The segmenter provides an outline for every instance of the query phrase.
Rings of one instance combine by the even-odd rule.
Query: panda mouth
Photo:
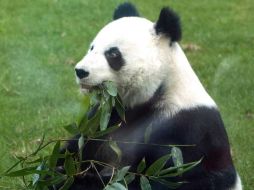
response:
[[[81,83],[80,86],[81,89],[90,90],[95,86],[84,84]]]
[[[86,92],[90,92],[99,88],[99,85],[95,85],[89,84],[80,83],[80,87],[81,91]]]

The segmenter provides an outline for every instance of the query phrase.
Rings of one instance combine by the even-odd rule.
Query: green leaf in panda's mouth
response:
[[[102,84],[105,86],[106,90],[108,93],[109,94],[114,97],[118,96],[117,95],[117,88],[114,82],[110,81],[107,81]]]

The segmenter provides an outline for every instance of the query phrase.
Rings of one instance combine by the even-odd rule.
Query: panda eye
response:
[[[117,58],[119,55],[119,53],[117,52],[111,52],[108,56],[111,58]]]
[[[116,47],[112,47],[114,48],[111,48],[107,51],[105,53],[106,58],[109,59],[115,59],[121,56],[121,54],[118,48]]]
[[[94,45],[93,44],[90,48],[90,52],[91,51],[94,49]]]
[[[122,55],[120,51],[117,47],[113,47],[111,48],[104,53],[105,57],[111,68],[117,71],[121,69],[120,68],[124,65],[124,58],[123,60]]]

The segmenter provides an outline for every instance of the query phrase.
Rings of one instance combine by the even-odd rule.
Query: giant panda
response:
[[[104,138],[122,141],[144,142],[144,137],[147,127],[151,128],[149,143],[162,144],[196,145],[194,147],[181,147],[184,163],[196,161],[203,158],[200,164],[180,177],[171,179],[177,181],[186,181],[189,182],[180,186],[179,190],[242,190],[241,180],[233,164],[228,138],[217,106],[213,99],[209,96],[191,67],[184,53],[178,43],[181,38],[181,31],[180,20],[176,13],[168,7],[162,8],[158,20],[154,23],[140,16],[135,7],[129,3],[123,3],[114,11],[113,21],[102,28],[92,42],[86,55],[75,67],[76,77],[82,91],[86,92],[106,81],[112,81],[116,83],[119,94],[126,108],[126,120],[119,129]],[[104,149],[102,143],[89,141],[85,146],[83,159],[92,159],[109,163],[118,167],[131,166],[130,171],[135,171],[138,164],[145,157],[147,165],[151,164],[156,160],[170,151],[168,147],[156,147],[133,144],[118,144],[122,152],[122,158],[120,162],[114,157],[110,149]],[[77,190],[81,189],[92,190],[103,189],[103,186],[95,171],[90,170],[83,175],[76,177],[74,182],[70,189]],[[77,141],[71,140],[64,147],[71,152],[78,151]],[[153,182],[151,184],[153,190],[163,190],[168,188],[161,184]],[[117,123],[120,119],[113,109],[110,125]],[[138,180],[134,180],[129,186],[130,190],[140,189]],[[104,167],[97,170],[106,182],[108,176]],[[173,164],[169,162],[167,166]]]

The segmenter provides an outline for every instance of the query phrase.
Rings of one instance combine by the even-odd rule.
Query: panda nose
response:
[[[82,69],[75,69],[76,74],[79,79],[82,79],[88,76],[89,74],[90,73]]]

